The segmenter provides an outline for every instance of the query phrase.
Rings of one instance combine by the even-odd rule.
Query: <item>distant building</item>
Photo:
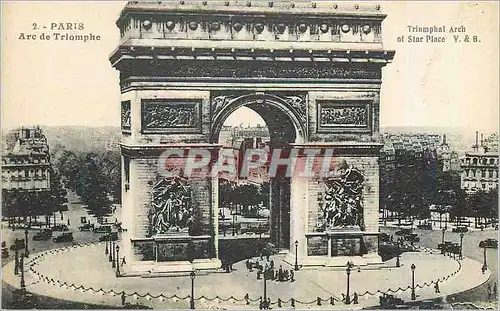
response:
[[[485,140],[481,139],[481,143],[478,142],[478,134],[476,131],[476,142],[472,147],[472,151],[466,152],[464,156],[461,159],[461,188],[465,190],[468,193],[472,193],[481,190],[489,191],[490,190],[498,187],[498,166],[499,162],[497,134],[493,134]]]
[[[15,135],[16,140],[13,148],[5,153],[2,158],[2,188],[9,190],[17,189],[20,190],[33,191],[46,190],[50,189],[50,158],[47,140],[40,127],[23,127],[19,129]]]
[[[238,160],[237,164],[240,169],[242,167],[243,159],[245,154],[248,149],[263,149],[269,156],[269,146],[268,146],[270,139],[268,129],[264,126],[257,125],[245,127],[241,125],[236,127],[230,126],[223,126],[219,135],[219,142],[223,145],[225,149],[233,150]],[[247,178],[237,178],[236,176],[222,172],[221,177],[228,180],[237,181],[241,184],[251,182],[249,183],[261,184],[269,180],[267,173],[267,166],[265,165],[259,168],[251,168]]]

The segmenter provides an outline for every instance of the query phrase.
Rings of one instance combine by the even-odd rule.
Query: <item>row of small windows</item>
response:
[[[33,177],[46,177],[48,173],[48,170],[39,169],[35,170],[36,169],[32,169],[30,170],[3,170],[3,174],[5,177],[8,176],[15,177],[13,178],[20,177],[26,177],[24,178]]]
[[[497,184],[495,183],[485,183],[469,182],[471,183],[465,182],[463,186],[464,189],[489,189],[493,189],[497,187]]]
[[[479,158],[472,158],[472,164],[475,165],[481,164],[482,165],[496,165],[496,159],[494,158],[486,159],[488,158],[477,159]],[[466,164],[471,164],[471,158],[466,158]]]
[[[490,169],[488,170],[479,170],[467,169],[463,171],[463,176],[466,177],[475,177],[480,178],[478,177],[485,178],[498,178],[498,175],[497,170]]]
[[[3,162],[5,163],[3,164],[31,164],[48,163],[46,158],[34,158],[30,160],[26,158],[4,158]]]

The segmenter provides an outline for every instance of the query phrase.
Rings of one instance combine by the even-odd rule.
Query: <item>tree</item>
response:
[[[106,184],[107,179],[98,165],[97,153],[88,153],[85,157],[83,164],[79,171],[78,179],[77,194],[81,197],[82,201],[87,207],[90,213],[100,217],[108,215],[111,213],[111,203],[108,198]]]
[[[75,152],[64,150],[60,156],[54,161],[54,165],[58,171],[64,178],[64,183],[67,189],[76,191],[79,183],[79,179],[78,181],[81,166],[83,165],[82,156],[81,154],[76,154]]]

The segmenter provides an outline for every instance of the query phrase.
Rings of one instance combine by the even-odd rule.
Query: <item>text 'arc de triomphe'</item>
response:
[[[131,1],[124,8],[117,22],[121,35],[120,44],[110,57],[111,64],[120,72],[122,138],[122,225],[126,230],[123,234],[121,244],[129,271],[143,273],[216,268],[220,266],[218,243],[218,179],[214,177],[198,178],[181,177],[167,178],[158,173],[159,155],[166,150],[201,148],[215,155],[223,148],[218,142],[218,134],[226,118],[239,107],[245,106],[254,110],[266,121],[274,148],[333,150],[335,165],[330,178],[272,178],[271,183],[271,241],[283,250],[288,250],[288,261],[295,257],[295,240],[300,264],[329,266],[344,265],[349,260],[360,265],[378,263],[379,160],[379,115],[382,68],[394,58],[394,51],[383,50],[381,26],[385,16],[378,5],[323,1],[222,1],[175,0],[171,1]],[[335,213],[338,208],[351,212],[342,218]]]

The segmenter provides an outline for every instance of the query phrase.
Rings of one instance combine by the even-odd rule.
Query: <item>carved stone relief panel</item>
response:
[[[191,191],[186,179],[180,177],[160,178],[153,187],[151,191],[152,201],[150,222],[152,235],[164,234],[181,232],[188,233],[189,227],[194,221],[194,211],[191,200]]]
[[[318,132],[335,132],[342,131],[343,133],[350,132],[367,132],[371,131],[370,101],[319,101],[317,107],[318,105]]]
[[[121,102],[121,124],[122,130],[129,131],[131,128],[131,102],[129,101],[125,101]]]
[[[319,182],[324,184],[325,189],[319,202],[320,206],[321,214],[317,225],[320,230],[328,231],[337,228],[358,227],[363,231],[363,189],[365,178],[363,173],[359,170],[343,161],[339,168],[334,173]]]
[[[142,119],[142,131],[145,133],[193,133],[201,132],[201,101],[191,100],[174,100],[158,99],[144,100],[143,98],[141,115]]]

